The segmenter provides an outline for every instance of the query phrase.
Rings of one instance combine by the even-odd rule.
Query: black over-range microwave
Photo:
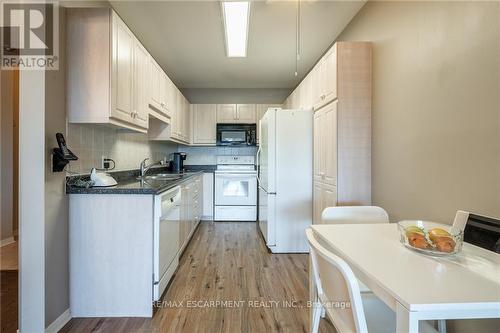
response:
[[[256,124],[217,124],[217,146],[256,146]]]

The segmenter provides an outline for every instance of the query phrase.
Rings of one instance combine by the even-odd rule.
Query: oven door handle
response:
[[[231,173],[217,173],[215,177],[218,178],[228,178],[233,179],[237,178],[243,180],[253,180],[257,178],[255,173],[241,173],[237,174]]]

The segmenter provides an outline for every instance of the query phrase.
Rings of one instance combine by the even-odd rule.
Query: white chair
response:
[[[322,224],[357,224],[380,223],[389,223],[389,218],[387,213],[383,208],[376,206],[340,206],[336,207],[329,207],[324,209],[322,213]],[[362,293],[371,292],[371,290],[361,282],[358,283]]]
[[[383,208],[375,206],[340,206],[338,207],[329,207],[323,210],[322,215],[322,222],[326,224],[337,224],[360,223],[358,224],[367,223],[389,223],[389,218],[387,212]]]
[[[363,333],[367,332],[374,333],[383,333],[396,332],[396,318],[395,313],[374,295],[370,294],[362,297],[355,275],[346,262],[320,245],[315,238],[311,229],[306,229],[306,234],[309,243],[313,274],[317,290],[318,299],[314,303],[312,333],[318,332],[322,309],[324,308],[338,333]],[[420,320],[419,327],[419,333],[433,333],[438,332],[426,322]]]
[[[464,231],[466,225],[469,217],[469,212],[458,210],[456,213],[453,224],[453,226],[463,231]]]

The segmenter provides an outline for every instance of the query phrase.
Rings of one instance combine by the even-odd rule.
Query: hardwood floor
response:
[[[15,333],[18,327],[18,243],[15,242],[10,244],[0,247],[0,333]]]
[[[7,271],[0,271],[0,276],[0,333],[15,333],[18,327],[18,270],[9,270]]]
[[[255,223],[235,222],[202,222],[181,258],[178,270],[163,299],[163,306],[159,307],[153,318],[73,318],[60,332],[128,332],[132,333],[185,332],[308,332],[309,322],[308,293],[308,256],[304,254],[270,254],[265,246]],[[334,327],[323,319],[320,326],[320,333],[335,332]],[[226,304],[214,303],[210,306],[203,306],[209,301],[234,301]]]
[[[14,242],[7,245],[0,247],[0,269],[1,271],[12,270],[18,270],[18,242]]]

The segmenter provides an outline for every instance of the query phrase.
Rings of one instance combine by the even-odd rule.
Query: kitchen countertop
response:
[[[172,188],[190,179],[191,178],[204,172],[214,172],[212,166],[185,166],[186,172],[182,173],[180,179],[170,180],[140,180],[136,178],[139,176],[139,170],[122,171],[114,172],[109,172],[116,180],[118,184],[111,187],[79,187],[74,185],[77,180],[81,180],[85,181],[90,179],[90,175],[84,175],[67,177],[66,184],[66,194],[139,194],[156,195]],[[146,176],[150,176],[161,173],[176,174],[168,171],[166,167],[151,168]]]

